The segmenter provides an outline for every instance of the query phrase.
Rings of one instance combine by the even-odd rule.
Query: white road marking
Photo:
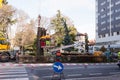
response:
[[[83,69],[85,67],[83,66],[79,67],[66,67],[63,69]],[[52,70],[52,68],[45,68],[39,69],[41,68],[37,68],[33,70]]]
[[[29,80],[29,77],[25,68],[17,67],[13,67],[15,68],[4,68],[0,69],[0,80]]]
[[[41,78],[52,78],[52,76],[44,76]]]
[[[82,76],[82,74],[74,74],[70,75],[66,75],[69,77],[80,76]]]
[[[1,79],[4,80],[30,80],[27,78],[13,78],[15,79],[11,78],[13,79]]]
[[[3,75],[8,74],[6,75],[11,74],[18,74],[16,73],[21,74],[27,74],[27,72],[22,72],[24,71],[20,72],[22,71],[18,72],[1,72],[0,70],[0,75]]]
[[[10,77],[8,78],[15,77],[25,77],[29,75],[27,74],[16,74],[12,75],[0,75],[0,78],[5,77]]]
[[[120,72],[111,72],[108,74],[120,74]]]
[[[102,73],[92,73],[88,74],[92,76],[93,75],[102,75]]]

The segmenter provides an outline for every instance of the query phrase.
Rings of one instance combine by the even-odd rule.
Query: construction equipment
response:
[[[0,7],[1,5],[0,12],[0,61],[9,61],[11,56],[10,46],[8,34],[10,26],[11,25],[15,23],[16,21],[16,19],[13,19],[13,13],[15,12],[14,8],[13,10],[11,6],[10,9],[8,5],[7,7],[8,2],[5,0],[0,0]],[[2,7],[2,3],[4,6],[5,7]]]
[[[58,48],[52,49],[49,51],[52,52],[60,50],[67,48],[78,46],[80,44],[72,44],[70,45],[62,46]]]
[[[0,61],[9,61],[10,57],[10,45],[6,38],[0,37]]]

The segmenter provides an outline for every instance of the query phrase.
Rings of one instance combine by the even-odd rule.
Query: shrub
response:
[[[100,48],[100,51],[104,52],[108,50],[103,46]]]
[[[96,56],[102,56],[103,55],[102,51],[95,51],[93,55]]]

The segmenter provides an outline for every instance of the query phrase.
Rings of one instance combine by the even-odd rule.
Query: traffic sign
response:
[[[53,65],[53,70],[58,73],[61,73],[63,71],[64,67],[62,63],[60,62],[55,62]]]

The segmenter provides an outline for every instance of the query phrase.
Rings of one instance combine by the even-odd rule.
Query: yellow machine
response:
[[[6,50],[10,49],[9,45],[7,43],[5,38],[0,38],[0,50]]]
[[[10,57],[10,52],[9,54],[10,46],[10,45],[6,39],[7,38],[1,38],[0,36],[0,61],[9,61]]]

